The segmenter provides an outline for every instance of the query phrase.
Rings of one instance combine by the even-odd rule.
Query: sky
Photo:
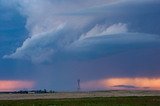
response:
[[[80,79],[81,90],[108,90],[112,89],[133,90],[160,90],[160,0],[0,0],[0,91],[7,91],[20,90],[45,89],[59,91],[77,91],[77,79]]]

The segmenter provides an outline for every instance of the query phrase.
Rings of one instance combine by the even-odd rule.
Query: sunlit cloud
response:
[[[117,23],[119,24],[114,24],[108,27],[104,25],[97,25],[88,32],[87,33],[82,35],[80,38],[81,39],[83,39],[93,37],[101,36],[110,35],[114,34],[127,33],[128,31],[127,25],[122,23]]]
[[[93,89],[97,90],[102,89],[107,89],[122,90],[160,90],[160,78],[144,78],[138,77],[140,78],[111,78],[100,80],[91,81],[83,83],[82,84],[82,88],[85,89]]]
[[[13,80],[0,80],[0,92],[5,91],[12,91],[24,89],[30,89],[34,87],[35,82],[33,81],[27,81]]]

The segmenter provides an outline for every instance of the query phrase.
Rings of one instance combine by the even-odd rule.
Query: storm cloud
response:
[[[30,65],[29,70],[34,73],[32,76],[38,83],[45,82],[41,85],[37,84],[38,87],[46,87],[51,88],[55,85],[57,89],[67,88],[65,89],[74,89],[72,80],[79,78],[83,79],[84,81],[115,77],[159,77],[160,63],[159,59],[160,57],[160,20],[160,2],[157,0],[102,0],[52,0],[11,0],[11,2],[5,2],[8,0],[0,0],[1,5],[5,8],[14,8],[16,12],[18,12],[20,16],[24,18],[25,24],[22,25],[26,31],[25,36],[17,46],[11,47],[15,50],[5,52],[1,60],[2,61],[23,61],[26,66]],[[42,79],[40,75],[46,75],[49,79]],[[66,82],[67,85],[63,85],[62,81]],[[52,84],[50,84],[50,80],[54,80]],[[87,78],[89,74],[90,78]],[[56,82],[57,79],[59,83]],[[17,72],[15,68],[15,72]]]

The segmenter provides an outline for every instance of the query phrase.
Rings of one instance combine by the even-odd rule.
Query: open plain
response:
[[[94,92],[61,92],[53,93],[35,94],[0,94],[0,106],[160,106],[160,91],[98,91]]]
[[[60,99],[77,98],[87,98],[104,97],[132,97],[139,96],[137,97],[146,96],[160,96],[160,91],[130,91],[124,90],[126,91],[111,90],[113,91],[100,91],[84,92],[60,92],[52,93],[36,94],[0,94],[0,100],[18,100],[35,99]]]

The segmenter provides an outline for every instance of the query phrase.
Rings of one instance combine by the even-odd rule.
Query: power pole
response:
[[[80,83],[80,79],[78,79],[77,82],[77,91],[80,91],[81,90]]]

